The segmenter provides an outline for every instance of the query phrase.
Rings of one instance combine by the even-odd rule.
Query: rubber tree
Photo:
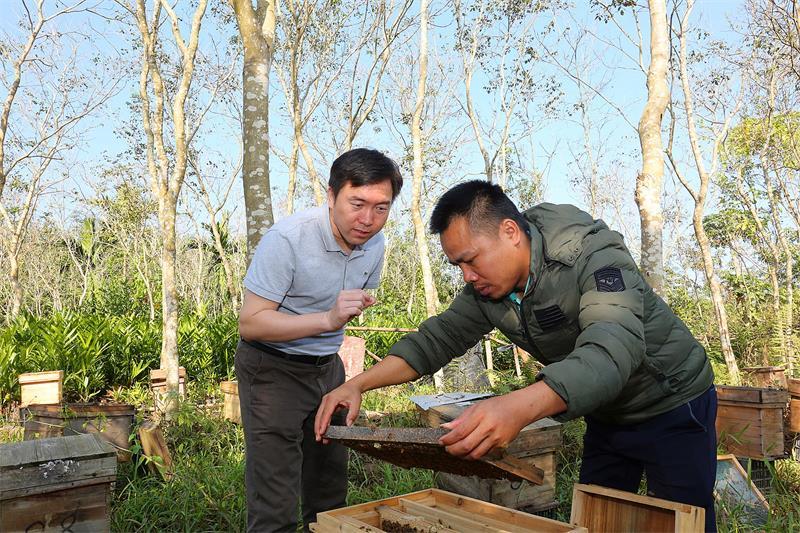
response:
[[[731,344],[727,312],[721,284],[717,275],[712,255],[710,242],[703,221],[712,176],[716,172],[721,145],[728,133],[731,121],[738,111],[741,103],[742,89],[746,82],[743,78],[741,82],[740,91],[732,110],[726,113],[721,124],[713,133],[710,156],[711,168],[706,166],[696,123],[694,100],[688,69],[687,34],[689,30],[689,19],[694,6],[694,0],[688,0],[678,28],[676,32],[679,41],[678,62],[679,75],[682,92],[686,131],[699,183],[696,188],[692,185],[676,159],[673,151],[676,113],[671,113],[672,118],[669,144],[667,152],[673,172],[693,199],[692,221],[696,239],[700,250],[704,274],[709,288],[716,321],[721,351],[732,383],[737,386],[741,380],[739,369]]]
[[[640,266],[645,279],[656,292],[662,293],[664,272],[662,231],[664,223],[661,201],[664,173],[664,149],[661,130],[662,120],[670,98],[667,76],[669,68],[670,45],[666,7],[666,0],[649,0],[650,34],[650,62],[647,73],[647,100],[638,125],[638,130],[642,154],[642,169],[637,177],[635,199],[639,211],[641,228],[641,253]]]
[[[242,180],[245,210],[248,256],[248,263],[260,239],[274,222],[270,185],[269,166],[270,143],[269,136],[269,92],[270,74],[275,48],[277,0],[230,0],[235,14],[244,52],[243,73],[243,114],[242,118],[243,158]]]
[[[190,90],[193,79],[201,26],[208,0],[199,0],[191,18],[188,39],[183,36],[178,15],[167,0],[155,0],[152,11],[148,13],[144,0],[137,0],[136,5],[127,9],[134,15],[142,42],[142,61],[139,82],[139,94],[147,166],[151,191],[158,204],[158,215],[161,243],[162,305],[162,336],[160,368],[166,370],[167,393],[164,406],[165,416],[170,419],[177,409],[179,359],[177,340],[179,320],[179,299],[176,281],[176,224],[178,199],[186,176],[190,143],[198,126],[190,127],[187,111]],[[164,22],[162,18],[164,11],[169,21],[177,50],[176,61],[179,67],[175,79],[165,77],[165,48],[160,30]]]

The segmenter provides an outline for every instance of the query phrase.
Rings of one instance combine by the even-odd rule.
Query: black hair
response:
[[[356,148],[342,154],[332,163],[328,185],[336,198],[343,185],[348,182],[354,187],[374,184],[389,180],[391,184],[393,200],[398,196],[402,188],[403,180],[398,166],[393,160],[378,150],[362,148]]]
[[[442,234],[456,217],[465,217],[472,230],[488,233],[494,233],[504,219],[512,219],[528,236],[530,230],[527,222],[516,206],[508,197],[500,186],[484,180],[473,180],[456,185],[443,194],[438,201],[432,213],[430,223],[430,231],[434,234]]]

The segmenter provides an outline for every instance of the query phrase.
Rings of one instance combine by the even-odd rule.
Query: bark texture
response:
[[[638,128],[642,154],[642,169],[637,178],[635,197],[640,216],[641,226],[641,253],[640,266],[646,280],[657,293],[663,293],[663,245],[662,241],[663,219],[661,197],[663,189],[664,161],[661,131],[662,118],[669,102],[669,89],[667,83],[667,75],[669,63],[669,40],[666,7],[666,0],[649,0],[650,22],[651,27],[650,48],[651,59],[647,75],[648,98],[639,122]]]

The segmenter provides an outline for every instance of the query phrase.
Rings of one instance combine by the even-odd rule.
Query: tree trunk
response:
[[[422,270],[427,316],[434,316],[438,310],[438,296],[434,282],[430,261],[426,230],[421,213],[421,203],[423,172],[423,144],[421,123],[425,100],[425,92],[427,73],[427,40],[428,6],[427,0],[421,0],[420,5],[419,77],[417,82],[416,103],[412,119],[411,130],[413,157],[413,176],[411,214],[415,233],[416,246]],[[443,387],[442,372],[440,371],[433,377],[438,391]]]
[[[776,315],[780,320],[782,351],[781,356],[784,360],[787,367],[788,374],[792,376],[792,362],[794,358],[793,331],[793,250],[785,235],[781,222],[780,206],[776,198],[774,187],[766,164],[763,159],[765,155],[765,151],[761,153],[762,163],[762,169],[764,176],[767,195],[769,202],[771,216],[779,244],[783,255],[785,268],[787,299],[785,307]],[[778,290],[778,301],[780,304],[780,296]]]
[[[783,319],[783,315],[781,311],[780,282],[777,273],[777,268],[779,264],[779,259],[773,256],[772,261],[768,261],[768,271],[772,292],[772,305],[774,321],[774,329],[772,333],[778,338],[780,344],[780,348],[783,353],[786,349],[786,340],[784,334]],[[764,366],[769,366],[768,352],[764,357],[763,362]]]
[[[243,81],[243,165],[242,176],[247,230],[248,264],[260,239],[274,222],[269,176],[269,80],[275,44],[276,0],[258,0],[258,7],[253,9],[252,0],[231,0],[237,20],[238,27],[244,48]]]
[[[177,407],[178,375],[179,370],[177,337],[179,316],[179,302],[176,281],[176,234],[175,230],[176,212],[176,204],[167,198],[159,207],[159,219],[162,236],[161,259],[162,283],[162,341],[160,361],[160,368],[166,370],[167,391],[174,391],[167,395],[164,409],[166,413],[174,413]]]
[[[650,43],[651,57],[647,78],[648,99],[641,116],[638,129],[642,153],[642,171],[637,177],[635,197],[641,220],[641,268],[645,279],[657,293],[663,293],[663,245],[662,241],[663,215],[661,205],[661,198],[663,187],[664,163],[661,129],[662,118],[669,101],[669,89],[667,83],[667,76],[670,51],[665,0],[649,0],[651,31]]]
[[[9,267],[9,280],[11,284],[11,294],[9,314],[7,318],[9,322],[18,316],[22,308],[23,296],[23,290],[19,278],[20,267],[17,253],[8,253]]]
[[[734,355],[730,341],[730,334],[728,328],[727,312],[724,305],[724,299],[721,286],[715,272],[709,241],[703,226],[703,215],[704,205],[697,204],[693,212],[693,224],[697,241],[701,252],[705,274],[711,293],[711,297],[717,323],[721,349],[731,380],[734,384],[740,384],[740,376],[737,362]]]
[[[155,304],[153,295],[153,291],[149,280],[144,270],[142,270],[136,262],[135,267],[141,278],[145,287],[148,302],[149,312],[149,321],[154,323],[155,317]]]
[[[287,204],[286,208],[287,214],[292,214],[294,211],[294,199],[296,192],[297,175],[298,165],[298,149],[296,139],[295,139],[292,146],[288,168],[287,199]]]
[[[676,175],[684,187],[691,195],[694,201],[693,222],[696,237],[702,256],[705,276],[709,285],[719,333],[721,349],[732,383],[737,386],[741,380],[737,362],[731,346],[727,315],[724,305],[724,299],[719,281],[716,275],[707,235],[703,225],[703,215],[711,177],[717,160],[712,160],[712,172],[707,172],[699,144],[693,108],[693,98],[690,86],[687,64],[686,35],[689,17],[693,8],[694,0],[688,0],[686,11],[681,20],[679,64],[682,92],[684,97],[684,105],[688,138],[700,182],[699,189],[695,192],[680,171],[676,169]],[[715,159],[720,144],[725,137],[732,113],[727,117],[721,131],[715,136],[713,153]],[[672,161],[670,141],[669,153]]]
[[[325,201],[325,196],[322,190],[317,172],[312,158],[309,152],[302,133],[302,129],[296,129],[295,134],[298,146],[303,157],[311,184],[316,204],[316,205],[321,206]]]
[[[232,311],[236,312],[238,308],[238,291],[233,279],[233,271],[227,254],[222,244],[218,229],[216,228],[216,224],[213,224],[213,230],[216,250],[220,257],[220,261],[222,265],[225,278],[226,287],[229,297]]]

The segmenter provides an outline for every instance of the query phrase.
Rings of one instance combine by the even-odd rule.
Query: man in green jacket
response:
[[[642,277],[620,234],[571,205],[541,204],[521,214],[499,186],[479,180],[459,184],[440,197],[429,222],[432,233],[440,235],[442,247],[450,262],[460,268],[467,284],[446,311],[421,323],[419,330],[397,341],[383,361],[323,397],[314,426],[320,440],[335,409],[348,408],[347,424],[354,422],[364,391],[409,381],[438,370],[496,327],[545,365],[531,386],[478,403],[444,427],[452,430],[441,440],[451,454],[476,459],[495,448],[507,446],[525,426],[548,415],[562,421],[584,416],[587,424],[580,481],[635,492],[645,471],[650,495],[706,508],[706,530],[715,530],[713,488],[716,470],[716,397],[711,366],[702,346]]]

